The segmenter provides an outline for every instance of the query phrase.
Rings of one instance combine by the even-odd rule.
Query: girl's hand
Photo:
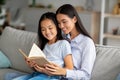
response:
[[[66,74],[66,69],[59,66],[53,63],[49,64],[47,64],[46,63],[45,68],[50,75],[61,75],[65,76]]]
[[[25,58],[26,63],[31,67],[35,67],[34,66],[36,63],[35,62],[30,60],[29,58]]]

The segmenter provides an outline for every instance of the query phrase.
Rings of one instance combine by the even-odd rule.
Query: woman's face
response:
[[[75,16],[74,18],[70,18],[70,17],[64,14],[59,14],[61,13],[57,14],[57,18],[59,26],[64,33],[67,34],[71,32],[75,27],[76,20]]]
[[[50,41],[54,42],[56,39],[57,31],[56,26],[53,21],[49,19],[46,19],[42,21],[40,25],[41,25],[41,31],[44,37]]]

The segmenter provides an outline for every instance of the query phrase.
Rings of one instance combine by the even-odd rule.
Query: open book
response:
[[[44,65],[49,63],[49,61],[47,60],[45,55],[39,47],[34,43],[32,47],[28,56],[27,56],[25,52],[23,52],[20,48],[19,50],[22,55],[26,58],[30,58],[28,59],[35,61],[39,66],[43,67]]]

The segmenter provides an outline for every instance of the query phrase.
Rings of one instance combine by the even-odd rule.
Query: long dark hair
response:
[[[38,33],[39,47],[43,50],[45,46],[45,44],[49,41],[42,35],[41,28],[41,22],[46,19],[48,19],[52,20],[55,25],[56,25],[57,33],[57,37],[56,41],[59,40],[63,39],[61,32],[61,29],[59,29],[57,22],[55,13],[51,12],[47,12],[43,14],[39,20],[38,29]]]
[[[76,27],[77,31],[91,38],[91,37],[86,30],[83,25],[79,16],[78,15],[77,11],[76,10],[72,5],[68,4],[65,4],[63,5],[57,9],[56,14],[56,15],[60,13],[60,14],[64,14],[71,18],[76,17],[77,19],[77,21],[75,25],[76,25]]]

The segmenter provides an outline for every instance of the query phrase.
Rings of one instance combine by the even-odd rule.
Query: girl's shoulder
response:
[[[71,45],[70,44],[67,40],[60,40],[58,41],[59,45],[64,46],[66,45],[67,46]]]
[[[61,44],[68,43],[66,44],[70,43],[66,40],[59,40],[59,43],[63,43]]]

